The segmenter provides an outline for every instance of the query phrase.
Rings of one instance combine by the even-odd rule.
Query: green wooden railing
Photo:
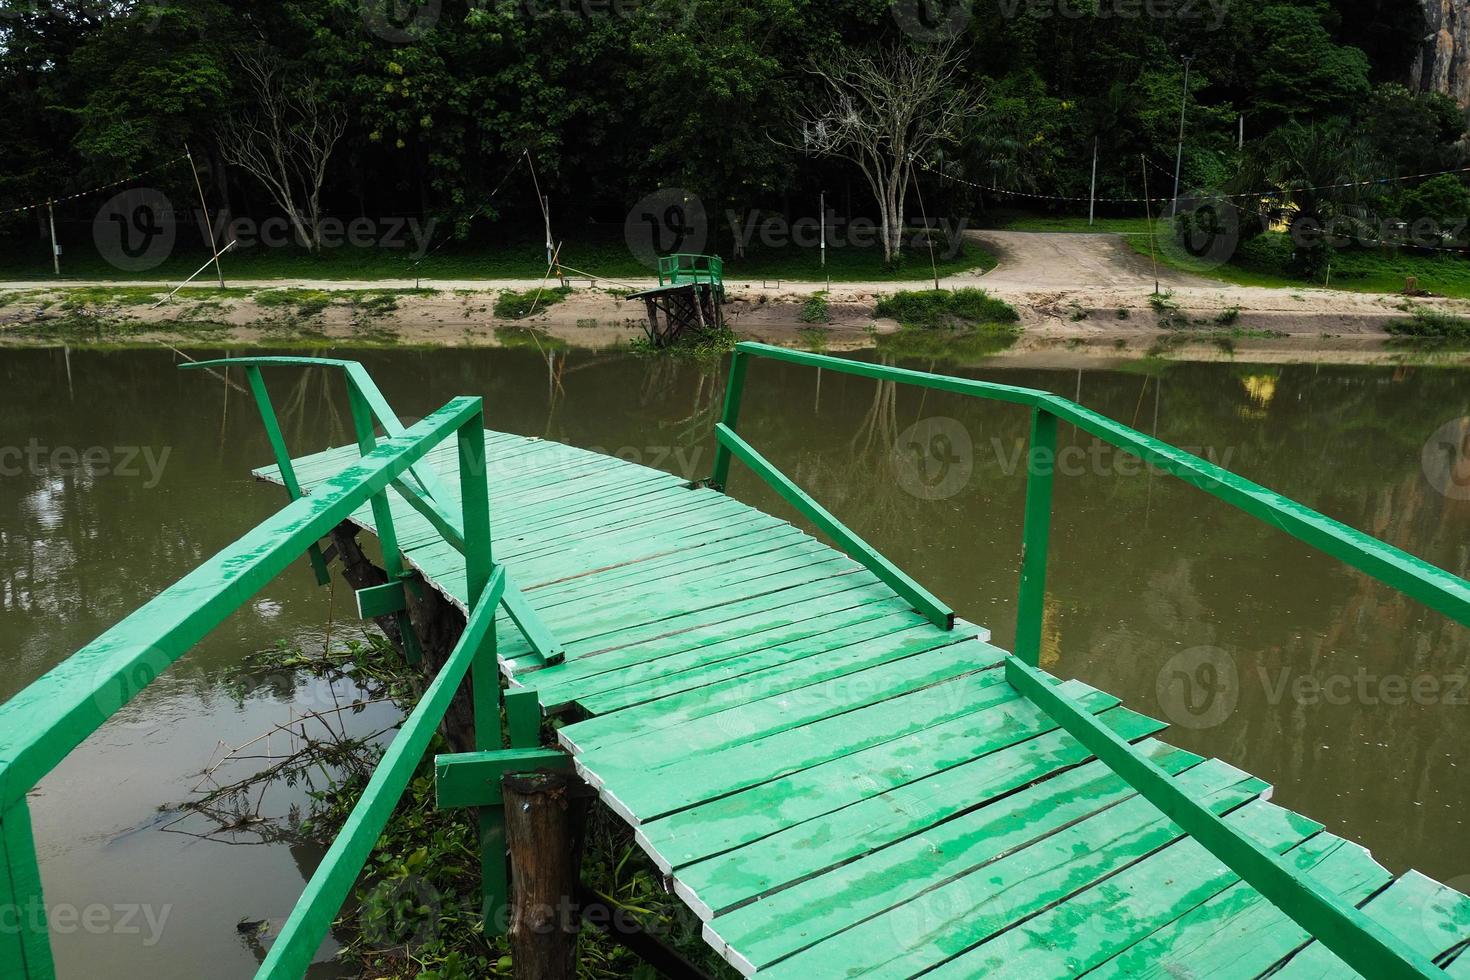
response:
[[[357,803],[267,954],[258,977],[300,977],[310,965],[465,677],[471,677],[477,753],[438,757],[436,769],[486,756],[502,770],[558,763],[554,757],[523,749],[540,722],[533,697],[505,705],[511,721],[511,752],[501,729],[502,701],[494,629],[497,607],[503,606],[537,652],[554,661],[562,650],[493,559],[482,399],[459,397],[408,429],[402,426],[362,367],[354,362],[306,358],[250,358],[184,365],[193,369],[240,365],[246,373],[292,502],[0,706],[0,845],[5,871],[0,877],[0,976],[45,980],[55,975],[27,794],[71,751],[224,619],[305,552],[321,582],[328,572],[321,540],[366,503],[370,504],[391,581],[357,593],[363,615],[402,615],[407,654],[415,655],[413,626],[406,620],[406,569],[398,547],[388,495],[391,489],[429,522],[465,559],[468,613],[465,631],[386,750]],[[361,458],[303,495],[259,368],[272,365],[340,368],[347,378]],[[506,897],[503,814],[494,806],[482,806],[479,816],[487,924]],[[451,498],[423,458],[452,435],[456,441],[459,476],[458,515],[445,506]],[[379,442],[373,423],[383,426],[387,439]]]
[[[658,258],[658,275],[660,285],[687,283],[708,283],[717,288],[722,288],[723,280],[723,260],[718,256],[688,253],[678,253]]]
[[[1464,625],[1470,625],[1470,583],[1401,550],[1332,519],[1223,468],[1046,391],[947,376],[751,343],[740,343],[733,354],[722,419],[716,428],[717,448],[710,484],[724,489],[733,457],[747,464],[778,493],[933,620],[945,607],[875,552],[736,434],[749,360],[756,357],[1018,405],[1031,410],[1031,425],[1014,650],[1005,666],[1008,681],[1227,866],[1365,977],[1443,976],[1443,971],[1380,925],[1311,879],[1298,876],[1283,859],[1238,831],[1183,792],[1167,773],[1062,691],[1039,667],[1058,424],[1062,420],[1358,569]]]

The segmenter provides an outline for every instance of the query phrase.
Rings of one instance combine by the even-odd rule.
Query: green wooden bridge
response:
[[[1269,801],[1270,786],[1230,765],[1171,747],[1158,723],[1079,681],[1054,678],[1038,668],[1057,426],[1064,422],[1108,442],[1455,619],[1470,624],[1470,583],[1212,464],[1045,392],[742,343],[734,354],[712,475],[699,483],[557,443],[486,430],[480,399],[459,398],[405,430],[359,364],[306,358],[234,359],[254,390],[277,461],[257,474],[285,485],[289,504],[0,707],[0,833],[7,873],[0,880],[0,977],[52,977],[49,934],[18,910],[44,900],[26,796],[67,753],[263,585],[304,554],[325,582],[335,552],[322,542],[345,520],[377,534],[387,581],[357,593],[363,615],[397,617],[414,658],[411,591],[435,589],[465,612],[464,631],[383,756],[361,799],[270,948],[261,977],[300,977],[314,957],[457,691],[468,677],[477,721],[474,750],[435,759],[440,806],[478,806],[486,923],[502,922],[508,878],[500,777],[510,772],[573,768],[624,821],[704,925],[705,939],[743,974],[776,977],[1426,977],[1470,977],[1470,898],[1414,872],[1395,877],[1357,845]],[[1032,416],[1015,650],[1003,651],[781,473],[737,432],[746,372],[766,358],[1008,403]],[[358,444],[292,459],[270,404],[265,372],[327,363],[344,372]],[[776,489],[830,544],[725,494],[734,463]],[[558,729],[559,746],[540,744],[545,717],[578,718]]]

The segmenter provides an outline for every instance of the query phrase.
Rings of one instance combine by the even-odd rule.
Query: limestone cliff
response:
[[[1470,43],[1470,0],[1423,0],[1425,33],[1411,69],[1411,84],[1420,90],[1441,92],[1451,96],[1462,108],[1470,104]]]

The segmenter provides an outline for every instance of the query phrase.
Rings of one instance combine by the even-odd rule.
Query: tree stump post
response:
[[[507,845],[511,859],[511,912],[509,937],[515,976],[520,980],[575,980],[581,918],[577,900],[586,821],[594,792],[572,773],[543,771],[529,774],[507,774],[502,781]]]

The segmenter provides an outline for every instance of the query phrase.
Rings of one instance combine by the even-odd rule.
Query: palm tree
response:
[[[1314,277],[1324,272],[1335,243],[1342,243],[1344,237],[1362,239],[1373,205],[1381,193],[1371,181],[1377,160],[1365,141],[1345,120],[1337,119],[1326,122],[1303,124],[1292,122],[1277,129],[1249,150],[1240,175],[1240,192],[1262,190],[1260,204],[1273,219],[1286,220],[1293,245],[1295,266]]]

